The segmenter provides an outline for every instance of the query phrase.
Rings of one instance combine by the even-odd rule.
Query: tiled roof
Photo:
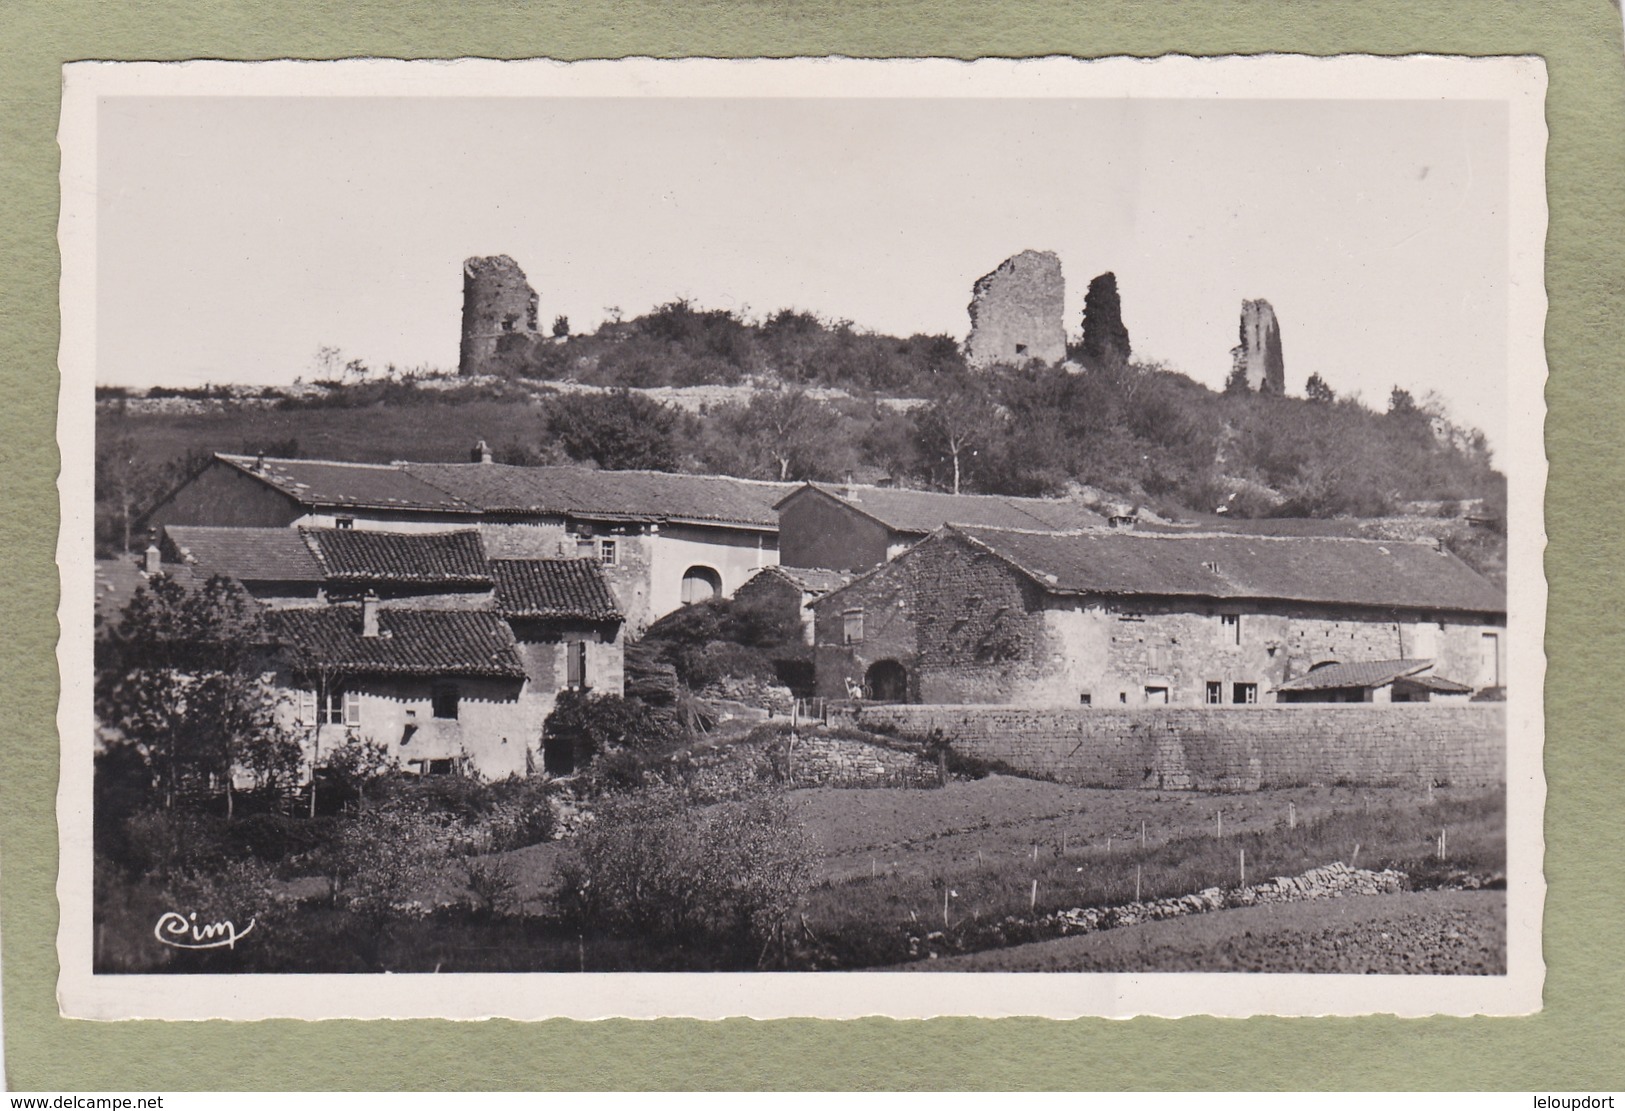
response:
[[[474,530],[433,533],[401,533],[356,529],[301,529],[304,541],[329,580],[336,582],[388,581],[401,583],[488,586],[491,582],[479,533]]]
[[[490,574],[495,583],[496,607],[509,617],[566,618],[594,621],[621,620],[620,608],[608,586],[600,566],[594,559],[503,559],[490,561]]]
[[[292,497],[302,505],[312,507],[429,510],[440,512],[474,514],[478,509],[444,490],[414,476],[399,464],[367,464],[337,461],[265,458],[262,464],[258,457],[217,453],[216,458]]]
[[[116,621],[137,593],[149,581],[139,562],[140,556],[123,556],[115,558],[95,560],[94,574],[95,588],[93,609],[99,619],[110,622]],[[187,586],[193,585],[194,577],[191,568],[180,564],[165,564],[162,572]]]
[[[855,572],[815,568],[809,568],[775,565],[762,570],[758,575],[774,575],[782,578],[805,593],[820,595],[844,586],[855,578]]]
[[[1434,674],[1409,675],[1403,679],[1404,683],[1417,685],[1436,692],[1445,693],[1472,693],[1472,687]]]
[[[1332,538],[1146,534],[1131,532],[1046,533],[955,527],[950,530],[1008,561],[1049,591],[1060,593],[1305,601],[1412,609],[1504,614],[1505,593],[1453,555],[1427,544]]]
[[[322,568],[297,530],[284,528],[215,527],[170,525],[163,530],[169,545],[180,559],[193,563],[204,573],[225,575],[240,581],[319,582],[324,578]]]
[[[808,483],[796,490],[813,489],[841,501],[898,532],[925,535],[946,524],[1025,529],[1076,529],[1106,525],[1105,519],[1078,503],[1059,499],[1026,498],[994,495],[955,494],[868,486],[839,487]]]
[[[637,471],[605,471],[579,467],[523,467],[498,464],[459,464],[405,463],[407,472],[471,505],[488,512],[541,513],[616,520],[700,522],[745,526],[764,531],[777,531],[776,504],[793,485],[719,476]]]
[[[516,652],[512,632],[500,615],[481,611],[440,611],[381,608],[378,613],[380,636],[363,637],[361,606],[342,605],[323,608],[275,611],[268,616],[273,630],[291,650],[295,666],[325,668],[356,674],[396,674],[429,676],[504,677],[522,678],[525,673]]]
[[[1398,660],[1342,662],[1325,664],[1282,684],[1279,689],[1283,691],[1299,691],[1378,687],[1386,685],[1402,677],[1414,676],[1418,681],[1424,678],[1415,674],[1431,666],[1432,660]]]

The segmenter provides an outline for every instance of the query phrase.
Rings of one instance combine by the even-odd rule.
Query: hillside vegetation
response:
[[[1307,398],[1213,390],[1157,364],[1092,357],[1081,342],[1065,365],[968,370],[951,336],[883,337],[804,313],[781,311],[757,322],[677,301],[631,320],[612,320],[590,336],[515,337],[502,356],[510,376],[478,379],[373,368],[324,350],[322,380],[285,389],[102,390],[98,407],[98,540],[104,550],[120,547],[143,509],[217,450],[370,461],[466,459],[476,439],[490,443],[500,461],[530,464],[577,461],[603,467],[722,473],[759,478],[876,481],[963,492],[1047,495],[1088,488],[1174,516],[1222,510],[1232,517],[1383,517],[1421,500],[1449,517],[1467,503],[1501,517],[1505,487],[1480,433],[1451,426],[1437,398],[1419,403],[1397,387],[1380,413],[1313,376]],[[710,400],[688,407],[657,400],[644,390],[699,386]]]

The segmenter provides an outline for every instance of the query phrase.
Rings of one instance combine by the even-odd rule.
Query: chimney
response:
[[[148,575],[158,574],[161,569],[161,551],[155,542],[150,542],[143,555],[142,570]]]
[[[255,473],[260,474],[265,473],[265,452],[260,450],[257,454],[255,463],[253,468]]]
[[[481,439],[474,446],[470,455],[471,461],[482,464],[493,464],[493,456],[491,450],[485,441]]]
[[[369,590],[364,596],[362,602],[362,636],[366,638],[377,638],[380,634],[378,616],[378,597],[375,592]]]

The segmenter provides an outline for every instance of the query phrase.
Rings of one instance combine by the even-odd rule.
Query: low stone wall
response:
[[[796,786],[867,787],[901,786],[908,787],[936,786],[939,780],[937,766],[912,754],[850,739],[822,736],[812,732],[801,735],[791,755],[787,778]]]
[[[959,754],[1001,763],[1017,771],[1082,786],[1237,791],[1300,785],[1398,785],[1432,783],[1462,787],[1499,785],[1505,783],[1505,706],[1491,703],[1446,705],[1418,703],[1064,709],[974,705],[859,705],[852,711],[858,725],[921,740],[938,729]]]

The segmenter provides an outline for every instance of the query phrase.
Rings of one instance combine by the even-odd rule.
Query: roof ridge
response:
[[[403,470],[403,464],[395,462],[387,463],[375,463],[330,459],[275,457],[265,456],[263,461],[268,464],[275,463],[310,464],[365,469],[399,471]],[[235,465],[251,467],[260,460],[259,456],[220,452],[214,452],[215,457]]]

